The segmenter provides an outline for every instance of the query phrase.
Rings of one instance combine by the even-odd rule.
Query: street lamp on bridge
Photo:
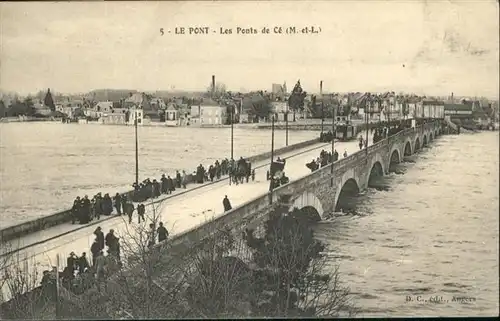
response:
[[[269,203],[272,204],[273,198],[273,193],[274,185],[273,187],[274,180],[274,176],[273,178],[272,172],[274,157],[274,127],[275,117],[273,112],[272,117],[272,128],[271,147],[271,160],[269,174],[270,178],[269,189],[270,194],[269,195]]]
[[[335,125],[336,111],[336,105],[332,94],[332,138],[331,151],[332,157],[331,172],[331,187],[333,187],[334,180],[333,176],[334,170],[334,164],[335,160],[334,157],[335,147],[334,143],[336,135]]]
[[[135,112],[134,122],[135,132],[135,182],[137,187],[139,185],[138,180],[139,182],[139,175],[138,170],[139,172],[138,159],[138,114],[136,109]]]

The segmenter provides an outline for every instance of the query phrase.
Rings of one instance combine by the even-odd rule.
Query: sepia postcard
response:
[[[0,319],[102,319],[287,318],[488,317],[499,316],[499,2],[494,0],[406,1],[145,1],[1,2],[0,7]]]

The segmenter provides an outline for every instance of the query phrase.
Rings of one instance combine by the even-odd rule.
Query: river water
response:
[[[328,244],[328,256],[331,264],[339,264],[342,279],[354,294],[362,316],[460,316],[499,315],[499,309],[499,146],[499,132],[483,132],[475,134],[464,134],[457,136],[442,136],[416,156],[416,162],[401,164],[403,175],[391,174],[384,179],[384,185],[390,187],[385,191],[370,189],[357,199],[355,214],[338,214],[331,220],[321,222],[315,227],[317,236]],[[469,302],[454,302],[452,297],[467,297]],[[413,300],[407,301],[408,295]]]
[[[98,192],[112,192],[132,190],[131,184],[135,181],[135,143],[134,128],[125,126],[109,126],[92,124],[45,123],[0,123],[0,220],[2,228],[70,208],[76,196],[93,195]],[[231,128],[188,128],[138,127],[139,145],[139,181],[149,177],[159,179],[162,173],[175,174],[175,169],[191,172],[201,163],[206,166],[223,157],[230,157],[231,145],[230,140]],[[234,158],[247,157],[271,150],[271,130],[242,129],[234,127]],[[318,137],[318,131],[289,131],[289,145]],[[275,149],[286,145],[285,131],[275,131]]]

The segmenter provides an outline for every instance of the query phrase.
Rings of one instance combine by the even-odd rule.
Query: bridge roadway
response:
[[[269,183],[266,179],[269,161],[264,161],[253,164],[256,173],[254,182],[245,183],[231,186],[226,178],[215,183],[203,185],[193,184],[185,192],[157,199],[152,206],[149,199],[146,203],[146,218],[151,217],[153,205],[168,230],[171,237],[196,226],[204,224],[208,220],[223,214],[222,200],[225,195],[229,196],[233,209],[268,192]],[[115,234],[121,238],[131,238],[129,234],[133,229],[127,229],[128,219],[127,215],[116,216],[88,225],[73,225],[69,223],[58,225],[39,232],[27,235],[11,242],[12,249],[22,249],[15,252],[15,260],[10,264],[16,264],[20,261],[28,260],[28,266],[33,266],[36,262],[36,267],[40,275],[43,270],[47,270],[56,265],[56,257],[59,253],[61,260],[60,265],[65,264],[66,257],[73,251],[78,255],[85,251],[90,260],[90,247],[95,238],[93,232],[97,226],[100,226],[105,234],[111,229],[115,229]],[[286,158],[285,173],[292,181],[308,175],[310,171],[305,164],[318,157],[321,150],[331,151],[331,143],[319,143],[276,156]],[[345,150],[350,155],[359,150],[358,141],[342,142],[335,141],[335,147],[341,159]],[[139,220],[135,211],[132,224],[137,225]],[[365,138],[367,132],[359,133]],[[371,135],[369,139],[371,144]],[[5,293],[5,289],[1,289]]]

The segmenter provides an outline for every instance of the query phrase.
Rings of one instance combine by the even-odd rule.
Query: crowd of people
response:
[[[72,251],[66,260],[66,264],[63,270],[59,275],[62,285],[69,290],[77,294],[81,293],[95,284],[100,285],[110,272],[122,266],[120,252],[120,239],[115,234],[114,229],[110,229],[105,236],[100,226],[93,232],[95,239],[90,248],[91,258],[90,264],[85,251],[79,257]],[[161,221],[157,228],[154,223],[149,224],[149,229],[147,233],[147,245],[149,249],[156,244],[156,240],[163,242],[167,240],[169,233]],[[57,267],[53,267],[53,271],[44,271],[42,280],[41,282],[42,286],[49,287],[55,284],[56,271]],[[104,254],[105,247],[107,247],[107,255]]]
[[[113,211],[113,201],[107,192],[104,196],[99,192],[90,200],[86,194],[83,198],[77,197],[74,202],[72,209],[72,222],[74,225],[77,220],[81,224],[85,224],[90,222],[95,218],[100,219],[101,215],[105,215],[109,216]]]
[[[408,127],[407,124],[390,125],[387,123],[382,123],[377,127],[370,128],[373,133],[373,144],[374,144],[390,136],[394,135]],[[338,152],[335,149],[333,154],[322,150],[319,157],[306,164],[306,168],[307,167],[313,172],[327,165],[333,161],[334,162],[338,160],[339,156]],[[360,150],[367,147],[368,143],[367,139],[363,138],[363,134],[358,139],[358,145]],[[326,142],[329,137],[330,132],[326,134],[322,133],[320,135],[320,141],[324,141]],[[344,158],[349,155],[345,149],[343,156]]]
[[[107,192],[103,197],[101,191],[90,199],[86,194],[83,198],[78,197],[74,200],[71,212],[73,225],[77,222],[81,224],[87,224],[95,219],[99,220],[102,215],[110,216],[115,210],[117,215],[126,214],[130,217],[135,209],[132,202],[143,202],[152,198],[157,198],[164,194],[171,194],[177,189],[181,188],[186,189],[189,183],[195,183],[202,184],[209,181],[220,180],[222,176],[229,175],[231,182],[237,185],[249,181],[250,177],[255,181],[255,170],[252,170],[252,164],[241,156],[238,161],[230,160],[226,158],[221,161],[217,160],[206,169],[201,163],[189,178],[185,170],[181,171],[177,170],[174,176],[163,174],[159,180],[146,178],[143,182],[132,185],[134,189],[128,199],[127,194],[121,194],[117,193],[113,198]],[[140,211],[138,216],[141,217]]]
[[[316,170],[338,160],[339,159],[339,155],[336,149],[335,149],[333,154],[324,150],[321,151],[319,157],[306,164],[306,168],[307,166],[311,171],[312,172],[316,171]],[[344,157],[347,157],[347,153],[345,150],[344,155]]]
[[[320,135],[320,142],[331,142],[334,137],[334,136],[331,130],[327,132],[321,132]]]
[[[374,127],[370,130],[373,132],[373,144],[374,144],[393,135],[394,135],[403,130],[409,127],[405,124],[392,125],[392,126],[386,123],[382,123],[379,127]]]

